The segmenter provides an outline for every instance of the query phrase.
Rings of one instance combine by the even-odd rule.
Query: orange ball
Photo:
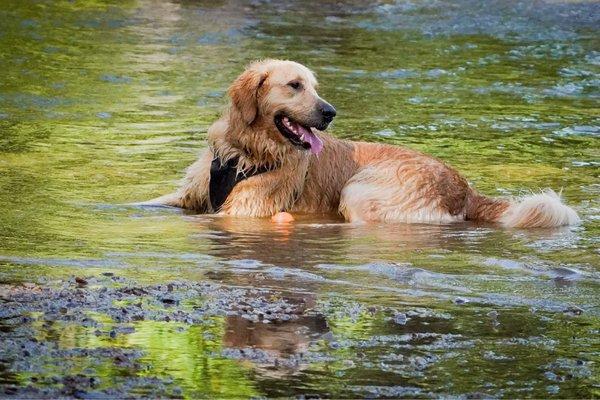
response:
[[[275,223],[289,223],[294,221],[294,217],[289,213],[285,212],[279,212],[271,217],[271,221]]]

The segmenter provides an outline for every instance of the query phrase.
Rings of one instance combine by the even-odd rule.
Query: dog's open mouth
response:
[[[275,117],[274,122],[281,134],[289,140],[294,145],[310,150],[313,154],[317,154],[323,149],[323,142],[312,130],[312,128],[301,124],[283,115],[279,115]]]

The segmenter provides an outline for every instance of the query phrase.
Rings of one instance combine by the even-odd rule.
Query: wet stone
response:
[[[546,386],[546,391],[551,394],[558,394],[560,390],[560,387],[557,385],[550,385]]]
[[[582,315],[584,312],[584,310],[576,306],[570,306],[564,310],[564,313],[568,315],[577,316]]]
[[[406,314],[402,313],[397,313],[392,317],[393,322],[399,325],[405,325],[409,319]]]
[[[81,277],[75,277],[75,281],[78,286],[83,287],[87,286],[88,285],[88,281],[85,279]]]

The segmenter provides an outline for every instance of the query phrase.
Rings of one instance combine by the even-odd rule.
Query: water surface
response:
[[[600,135],[600,4],[594,1],[352,1],[348,2],[212,1],[27,2],[0,0],[0,280],[2,284],[0,383],[6,393],[60,393],[82,397],[99,393],[121,396],[247,397],[251,396],[394,397],[481,396],[502,397],[600,397],[600,303],[598,139]],[[225,107],[227,86],[249,61],[264,57],[287,58],[304,63],[317,73],[322,96],[336,106],[339,115],[330,130],[336,137],[409,146],[437,156],[459,169],[478,190],[493,196],[517,195],[551,186],[582,216],[582,226],[549,230],[507,230],[485,225],[349,225],[330,218],[302,216],[291,226],[274,226],[265,220],[194,215],[166,209],[141,209],[121,205],[170,192],[204,146],[207,129]],[[86,324],[66,311],[55,314],[20,309],[15,293],[45,287],[76,291],[74,277],[95,279],[89,290],[115,286],[155,287],[171,281],[219,285],[225,296],[283,302],[299,312],[268,324],[221,305],[199,319],[178,320],[172,307],[167,322],[150,289],[144,298],[159,317],[121,321],[90,304],[75,307],[93,321]],[[184,308],[215,301],[209,292],[176,284]],[[47,357],[28,357],[18,345],[48,342]]]

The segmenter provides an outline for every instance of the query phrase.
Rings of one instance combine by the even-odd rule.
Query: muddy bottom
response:
[[[593,396],[597,376],[593,346],[598,333],[578,310],[565,309],[559,315],[520,309],[470,309],[469,304],[458,298],[448,304],[453,311],[423,307],[390,308],[346,299],[318,299],[312,294],[226,285],[216,282],[173,281],[157,285],[148,285],[108,272],[95,275],[37,283],[6,284],[0,285],[0,341],[0,382],[4,395],[20,398],[187,397],[238,396],[373,397],[432,397],[461,395],[475,397],[529,395],[537,397],[559,395]],[[524,325],[517,336],[505,337],[520,313],[529,313],[543,328]],[[564,348],[578,351],[579,357],[561,357]],[[561,331],[578,332],[579,336],[557,337]],[[460,388],[448,383],[449,375],[462,384]],[[501,388],[496,385],[498,374],[505,383]]]

